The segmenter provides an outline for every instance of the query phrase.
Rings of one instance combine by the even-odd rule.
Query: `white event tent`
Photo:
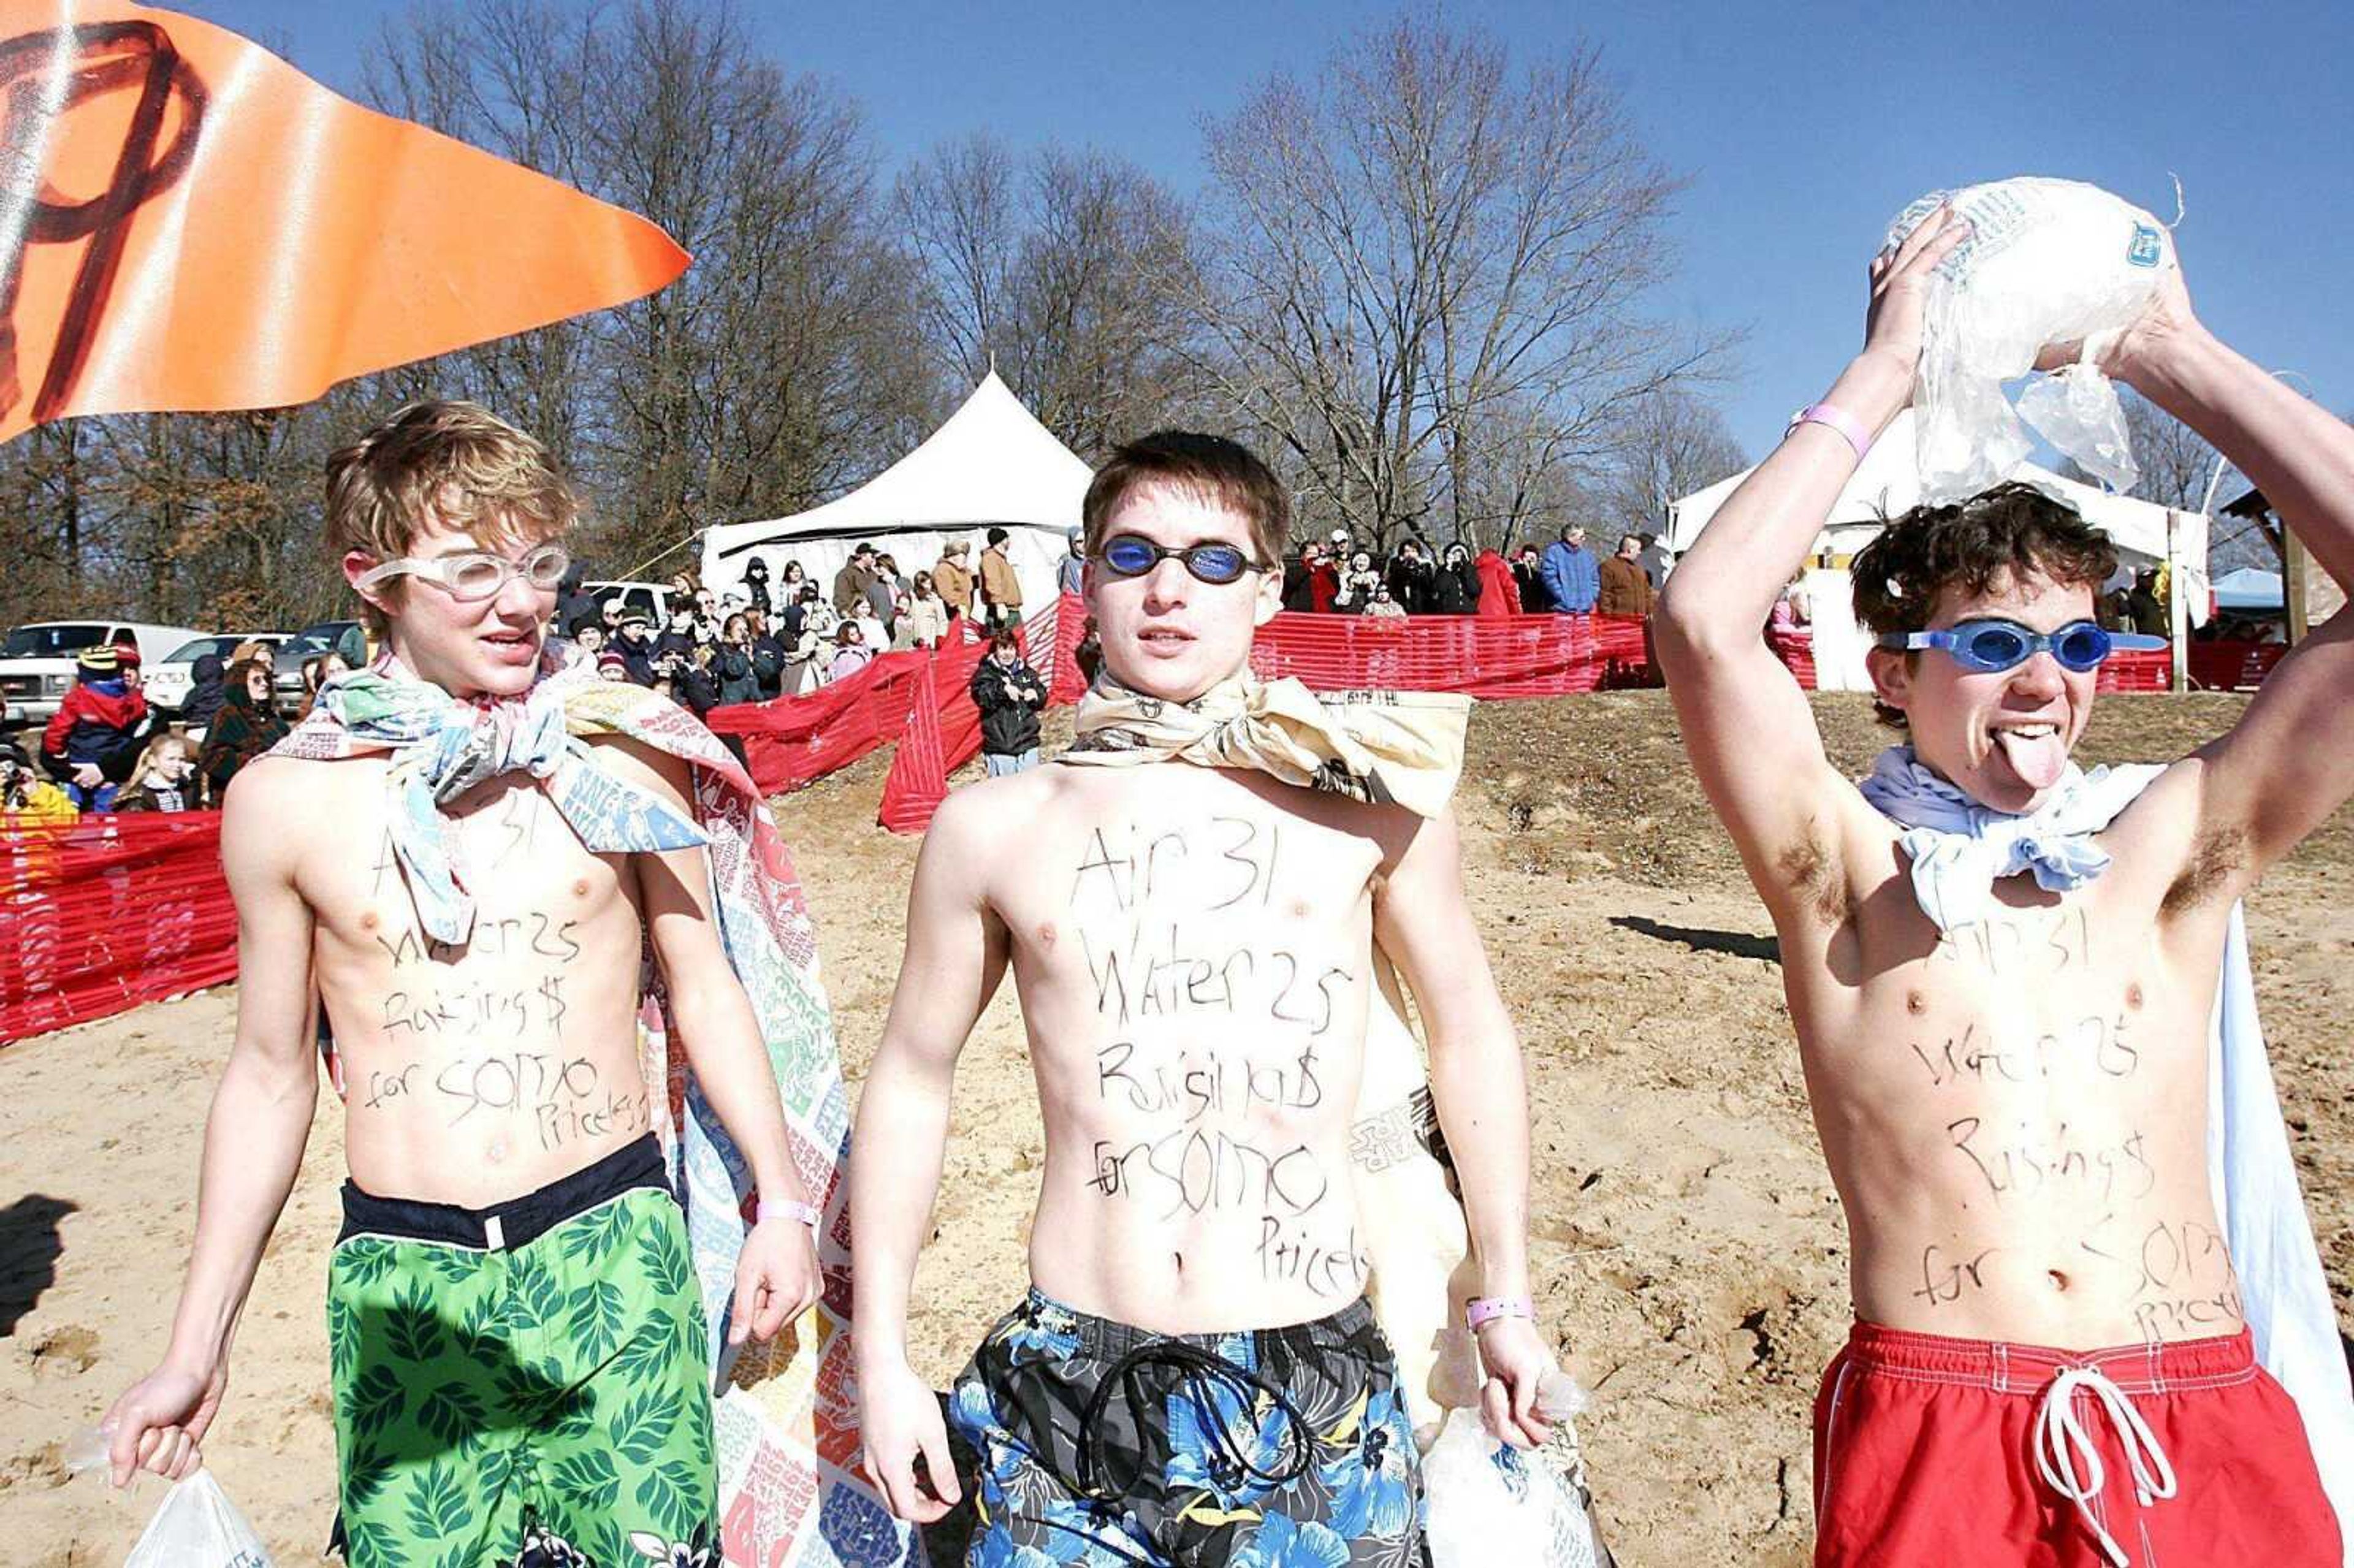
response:
[[[1067,531],[1079,526],[1081,504],[1093,471],[1032,415],[992,370],[949,418],[913,450],[850,494],[788,517],[713,526],[704,535],[700,571],[704,584],[724,594],[740,591],[747,565],[756,555],[767,560],[773,591],[787,559],[795,559],[830,600],[834,576],[859,543],[870,542],[893,556],[903,577],[931,568],[950,539],[968,538],[972,547],[966,563],[977,574],[988,528],[1000,525],[1009,532],[1008,553],[1023,588],[1024,615],[1034,615],[1055,601],[1058,564],[1067,552]]]
[[[1909,408],[1900,415],[1869,452],[1837,499],[1808,557],[1806,586],[1813,619],[1814,654],[1819,687],[1828,690],[1870,690],[1863,657],[1868,640],[1853,622],[1848,562],[1892,519],[1920,503],[1922,490]],[[2067,502],[2117,546],[2122,567],[2168,566],[2175,615],[2176,665],[2181,669],[2188,626],[2206,620],[2208,518],[2201,513],[2177,511],[2073,482],[2025,462],[2010,474]],[[1718,510],[1752,471],[1744,470],[1670,503],[1662,544],[1673,556],[1688,551]]]

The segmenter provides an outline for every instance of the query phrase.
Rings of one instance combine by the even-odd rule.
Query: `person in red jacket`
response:
[[[1475,565],[1481,585],[1476,614],[1485,617],[1516,616],[1524,613],[1518,582],[1511,564],[1494,548],[1482,551],[1476,558]]]
[[[1340,565],[1330,549],[1312,543],[1307,547],[1317,552],[1309,567],[1309,592],[1310,611],[1320,614],[1332,614],[1340,588]]]
[[[137,685],[138,653],[134,648],[98,644],[78,655],[78,683],[66,696],[44,731],[44,764],[80,810],[109,810],[118,786],[126,779],[139,753],[148,706]]]

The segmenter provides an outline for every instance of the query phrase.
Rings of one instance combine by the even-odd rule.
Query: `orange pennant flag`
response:
[[[674,281],[691,259],[653,224],[546,176],[417,125],[353,105],[248,40],[198,19],[114,0],[0,0],[0,441],[64,415],[279,407],[313,399],[335,382],[640,298]]]

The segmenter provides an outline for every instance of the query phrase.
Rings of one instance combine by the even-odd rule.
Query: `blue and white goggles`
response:
[[[2009,619],[1986,618],[1961,621],[1948,629],[1888,633],[1877,639],[1880,647],[1908,651],[1942,649],[1965,669],[1978,673],[2000,673],[2019,666],[2039,652],[2047,652],[2064,668],[2078,673],[2094,669],[2114,652],[2163,650],[2168,640],[2156,635],[2109,631],[2087,618],[2042,634]]]

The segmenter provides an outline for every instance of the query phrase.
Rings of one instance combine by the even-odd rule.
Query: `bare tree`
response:
[[[1686,391],[1667,387],[1629,403],[1616,430],[1614,456],[1600,494],[1609,513],[1602,535],[1660,529],[1670,503],[1740,471],[1748,461],[1719,410]]]
[[[907,242],[925,270],[928,285],[923,318],[951,376],[968,386],[992,369],[999,349],[1013,347],[1004,322],[1020,234],[1024,225],[1014,154],[1002,140],[987,132],[977,132],[938,147],[901,175],[894,191],[894,207]]]
[[[686,277],[646,300],[395,373],[404,390],[476,395],[535,429],[601,505],[597,540],[616,557],[648,555],[710,523],[807,504],[836,492],[903,448],[935,400],[901,259],[885,234],[862,115],[836,89],[758,57],[733,6],[664,0],[578,11],[533,0],[487,0],[474,6],[419,11],[387,31],[369,89],[388,110],[425,121],[650,217],[696,257]]]
[[[967,385],[994,368],[1048,427],[1075,450],[1094,453],[1151,425],[1166,422],[1193,397],[1194,377],[1172,345],[1186,329],[1187,212],[1165,185],[1131,164],[1101,154],[1047,148],[1019,159],[1002,143],[984,134],[946,144],[901,176],[894,204],[928,277],[926,317],[946,372]]]
[[[1683,334],[1643,314],[1643,294],[1670,270],[1665,222],[1677,183],[1639,143],[1593,48],[1517,72],[1499,41],[1406,17],[1343,48],[1311,85],[1278,73],[1204,132],[1214,194],[1195,271],[1199,363],[1236,411],[1274,437],[1306,504],[1376,540],[1403,528],[1490,543],[1535,522],[1606,455],[1620,412],[1632,399],[1707,372],[1726,344]]]

